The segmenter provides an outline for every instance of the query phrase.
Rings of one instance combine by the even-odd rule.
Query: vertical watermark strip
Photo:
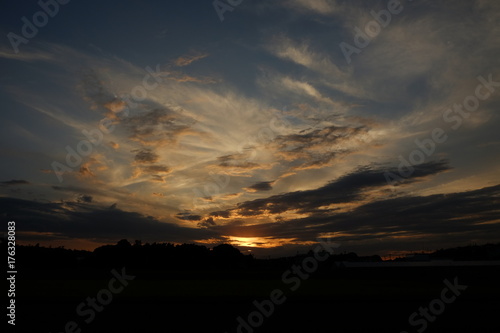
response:
[[[15,257],[16,251],[15,245],[16,235],[16,225],[14,221],[10,221],[8,224],[8,245],[7,249],[8,261],[7,259],[8,266],[7,270],[8,292],[8,298],[9,300],[7,310],[8,324],[14,326],[15,326],[16,312],[16,300],[15,296],[16,288],[16,279],[17,269]]]

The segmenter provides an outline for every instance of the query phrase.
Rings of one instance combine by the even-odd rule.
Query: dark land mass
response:
[[[443,266],[393,267],[350,267],[344,262],[383,262],[379,256],[359,257],[355,253],[321,254],[327,259],[314,265],[314,252],[291,257],[275,259],[256,259],[225,243],[210,249],[200,245],[142,244],[138,241],[133,245],[123,239],[117,245],[100,247],[92,252],[34,246],[16,246],[17,275],[16,288],[16,332],[229,332],[254,333],[267,332],[420,332],[500,332],[500,267],[495,260],[500,260],[500,243],[439,250],[428,255],[430,260],[455,260],[454,265]],[[427,309],[427,318],[420,310],[434,306],[434,313]],[[472,267],[466,263],[478,260]],[[415,313],[412,324],[408,320]],[[411,259],[399,259],[396,263]]]

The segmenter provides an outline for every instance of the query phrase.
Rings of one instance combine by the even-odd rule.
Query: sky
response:
[[[384,255],[500,241],[500,116],[500,4],[497,0],[445,1],[236,0],[108,1],[4,1],[0,4],[0,141],[0,213],[4,222],[16,221],[17,242],[88,250],[123,239],[151,242],[198,243],[209,247],[226,242],[258,257],[290,255],[308,250],[322,238],[333,238],[343,251]]]

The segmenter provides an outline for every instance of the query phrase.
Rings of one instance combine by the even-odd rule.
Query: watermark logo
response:
[[[444,129],[437,127],[432,130],[429,138],[421,139],[415,139],[415,145],[417,146],[406,158],[401,155],[398,158],[400,162],[398,166],[398,174],[391,172],[385,172],[384,176],[388,184],[393,186],[411,177],[415,170],[414,166],[419,165],[425,162],[427,158],[431,156],[435,153],[437,144],[442,144],[448,140],[448,136]],[[452,130],[457,130],[462,124],[464,119],[468,118],[480,107],[480,101],[486,101],[492,94],[496,88],[500,87],[500,82],[493,81],[492,74],[489,74],[487,80],[482,76],[478,76],[477,79],[480,83],[475,88],[474,93],[464,98],[463,102],[459,104],[454,104],[453,108],[446,109],[443,114],[443,119],[445,123],[451,123]]]
[[[428,307],[420,307],[418,312],[413,312],[409,317],[409,323],[411,326],[418,327],[416,332],[421,333],[427,329],[429,322],[435,322],[438,316],[442,314],[446,308],[446,304],[451,304],[461,295],[461,291],[466,290],[468,286],[459,284],[456,276],[452,284],[447,278],[443,281],[446,286],[441,292],[440,297],[433,300],[429,303]],[[403,331],[400,333],[408,333],[407,331]]]
[[[19,53],[19,45],[28,43],[30,39],[34,38],[38,33],[40,28],[42,28],[48,24],[49,18],[54,18],[58,13],[60,9],[60,5],[64,5],[70,2],[70,0],[39,0],[38,4],[42,10],[33,14],[31,20],[24,16],[20,19],[23,23],[21,29],[22,36],[10,31],[7,36],[15,53]]]
[[[128,275],[123,267],[120,274],[114,268],[111,272],[113,276],[108,282],[107,288],[101,289],[96,295],[96,297],[87,297],[86,301],[79,304],[76,308],[76,313],[81,317],[87,317],[83,320],[86,324],[90,324],[96,317],[96,312],[99,313],[103,311],[105,306],[107,306],[113,301],[113,295],[116,295],[122,292],[127,285],[128,287],[129,281],[135,280],[136,276]],[[64,332],[72,332],[77,333],[82,332],[82,330],[77,322],[73,321],[68,321],[64,327]]]
[[[333,242],[329,239],[319,239],[319,245],[313,251],[313,255],[307,257],[303,259],[300,265],[294,265],[282,274],[282,281],[290,291],[296,291],[300,286],[303,281],[308,279],[319,267],[319,263],[326,260],[334,253],[334,249],[341,245]],[[253,333],[255,329],[263,325],[265,318],[269,318],[274,313],[276,306],[284,304],[287,299],[283,290],[278,288],[271,291],[268,299],[261,301],[254,300],[253,303],[255,310],[249,313],[245,320],[241,315],[237,317],[238,326],[236,332],[241,333]]]
[[[350,64],[352,60],[351,58],[353,54],[359,54],[366,47],[370,44],[373,39],[379,35],[383,28],[385,28],[391,23],[393,15],[398,15],[403,11],[404,7],[399,0],[390,0],[387,4],[387,10],[383,9],[377,12],[373,10],[370,13],[374,19],[366,23],[363,30],[358,27],[354,28],[355,35],[354,33],[353,43],[355,46],[345,42],[341,42],[339,46],[347,63]],[[406,0],[411,2],[413,0]]]

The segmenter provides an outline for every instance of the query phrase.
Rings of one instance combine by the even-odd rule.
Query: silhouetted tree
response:
[[[127,248],[131,247],[131,246],[130,242],[126,239],[123,239],[121,240],[117,243],[118,248],[119,247]]]

